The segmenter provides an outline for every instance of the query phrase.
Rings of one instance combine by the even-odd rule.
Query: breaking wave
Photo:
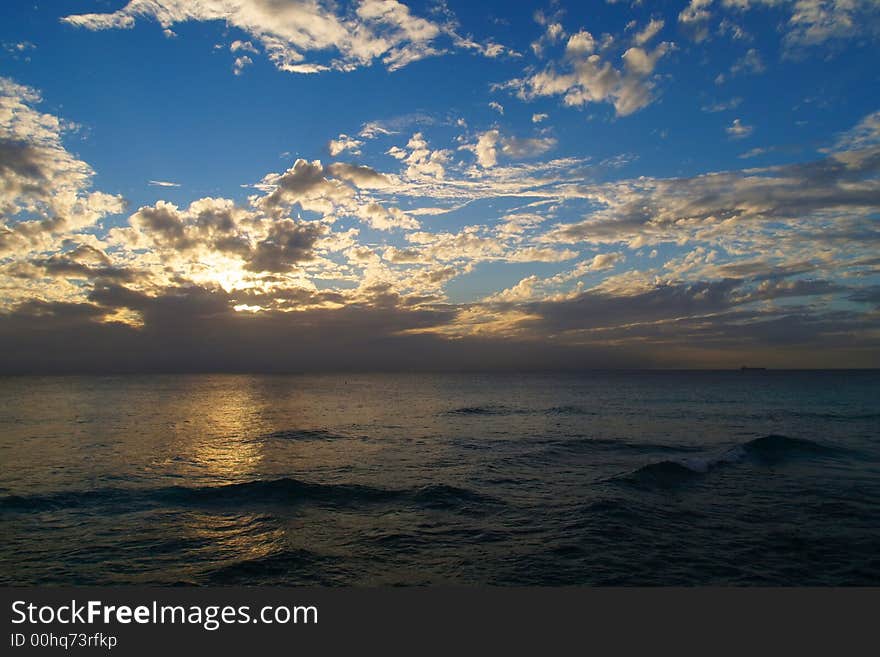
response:
[[[695,457],[668,459],[644,465],[629,473],[614,478],[634,485],[652,487],[671,487],[691,481],[708,472],[721,466],[740,462],[747,459],[766,464],[777,464],[792,458],[807,456],[821,457],[834,455],[841,450],[809,440],[778,435],[767,435],[730,448],[719,454]]]

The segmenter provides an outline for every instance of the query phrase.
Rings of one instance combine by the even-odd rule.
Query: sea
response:
[[[743,371],[587,371],[582,373],[82,376],[0,378],[0,585],[82,585],[553,586],[795,586],[880,585],[880,371]]]

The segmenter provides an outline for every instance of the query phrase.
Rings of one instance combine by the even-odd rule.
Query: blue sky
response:
[[[215,315],[205,316],[195,300],[180,312],[191,328],[208,319],[253,327],[288,322],[345,324],[353,345],[369,312],[383,316],[371,339],[448,345],[489,340],[494,348],[532,346],[579,354],[577,363],[724,366],[752,358],[784,365],[878,364],[878,185],[880,8],[869,0],[750,0],[554,3],[241,0],[105,2],[10,2],[0,22],[2,229],[0,236],[1,309],[11,328],[49,319],[63,331],[73,311],[88,330],[117,330],[139,345],[168,318],[155,310],[169,299],[211,298]]]

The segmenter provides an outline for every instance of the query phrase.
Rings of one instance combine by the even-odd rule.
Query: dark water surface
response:
[[[27,377],[0,380],[0,584],[111,584],[122,583],[402,585],[431,584],[781,584],[785,585],[880,584],[880,372],[591,372],[580,375],[454,375]]]

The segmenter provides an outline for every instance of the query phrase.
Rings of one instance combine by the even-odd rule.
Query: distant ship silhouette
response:
[[[765,367],[751,367],[747,366],[743,365],[745,366],[741,366],[740,371],[746,372],[747,371],[765,371],[768,369]]]

